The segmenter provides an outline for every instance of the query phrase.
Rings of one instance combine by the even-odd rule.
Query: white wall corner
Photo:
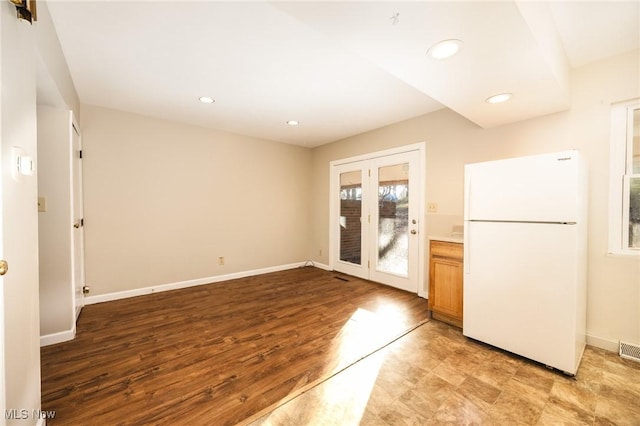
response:
[[[332,271],[332,269],[329,265],[314,261],[313,262],[313,267],[314,267],[327,271]]]
[[[76,331],[75,322],[71,330],[69,330],[40,336],[40,347],[42,347],[64,342],[72,340],[75,338]]]
[[[537,42],[540,48],[539,53],[545,57],[550,68],[557,82],[559,88],[562,90],[567,109],[569,108],[571,100],[570,95],[571,91],[570,86],[570,79],[571,67],[564,48],[562,39],[556,27],[556,24],[549,6],[546,2],[517,1],[515,4],[529,28],[532,36]]]

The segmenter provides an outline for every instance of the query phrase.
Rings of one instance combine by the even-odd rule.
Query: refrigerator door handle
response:
[[[470,274],[471,270],[470,244],[470,238],[469,229],[465,229],[465,234],[463,248],[463,254],[464,274]],[[469,226],[466,227],[469,228]]]

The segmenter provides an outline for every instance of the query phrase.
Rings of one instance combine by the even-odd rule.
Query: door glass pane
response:
[[[640,177],[636,177],[640,174],[640,109],[634,109],[633,114],[632,131],[628,153],[631,158],[631,170],[627,173],[632,175],[629,179],[629,222],[628,224],[629,230],[628,234],[629,238],[629,248],[640,249]]]
[[[409,171],[409,163],[395,165],[378,168],[378,250],[377,271],[388,272],[404,276],[408,276],[408,247],[409,239],[408,233]]]
[[[629,210],[629,248],[636,248],[640,249],[640,177],[636,178],[635,177],[630,179]]]
[[[340,260],[360,265],[361,263],[361,232],[362,226],[361,222],[362,212],[362,171],[353,171],[340,174]]]

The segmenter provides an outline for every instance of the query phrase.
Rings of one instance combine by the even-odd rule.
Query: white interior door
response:
[[[84,231],[82,185],[82,160],[81,153],[82,149],[80,136],[76,126],[72,123],[72,147],[73,211],[74,222],[73,225],[73,268],[74,293],[75,315],[77,319],[84,304],[84,295],[83,291],[84,283]]]
[[[340,272],[385,284],[420,294],[422,289],[420,285],[423,268],[420,255],[423,243],[420,236],[420,223],[423,188],[420,156],[422,151],[412,150],[407,152],[374,156],[367,159],[331,165],[331,268]]]
[[[5,376],[5,350],[8,346],[5,341],[5,326],[4,321],[5,317],[4,306],[4,282],[3,275],[0,275],[0,356],[0,426],[6,425],[5,415],[6,411]],[[3,222],[4,222],[2,213],[3,209],[2,178],[2,162],[1,149],[0,151],[0,260],[3,259]]]

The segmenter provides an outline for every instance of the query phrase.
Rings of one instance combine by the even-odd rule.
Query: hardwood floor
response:
[[[412,294],[374,283],[313,268],[292,270],[87,306],[79,318],[76,340],[42,348],[42,410],[56,410],[56,417],[47,421],[49,425],[80,424],[236,424],[268,412],[427,321],[427,301]]]

